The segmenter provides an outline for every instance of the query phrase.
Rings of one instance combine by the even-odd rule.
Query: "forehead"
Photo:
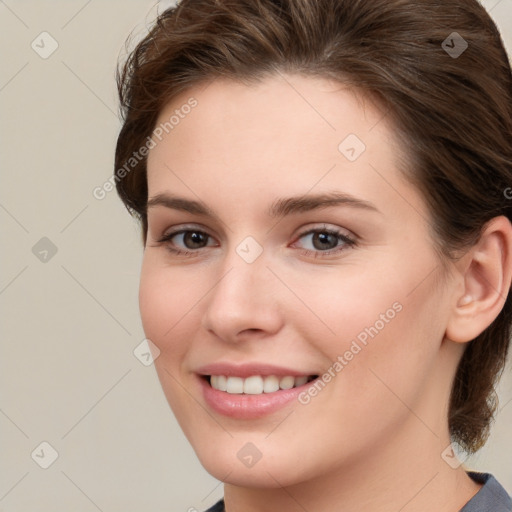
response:
[[[164,129],[163,138],[172,132],[175,137],[186,137],[191,132],[185,126],[193,127],[197,143],[213,141],[220,142],[229,137],[232,150],[236,149],[238,140],[248,145],[247,150],[261,141],[286,148],[287,142],[294,142],[296,152],[300,150],[296,137],[307,133],[313,145],[319,137],[332,144],[336,150],[338,139],[349,132],[368,139],[368,132],[380,125],[381,129],[375,132],[376,137],[382,136],[387,128],[385,113],[371,97],[332,80],[295,75],[280,74],[264,78],[249,85],[231,80],[219,79],[192,87],[169,102],[160,113],[156,126]],[[273,138],[277,133],[280,139]]]
[[[148,176],[149,196],[170,190],[203,199],[205,195],[216,196],[221,206],[236,200],[248,205],[269,196],[303,194],[313,189],[318,192],[336,189],[350,194],[397,203],[396,181],[402,181],[397,168],[400,157],[400,144],[395,140],[393,127],[378,104],[370,98],[337,82],[298,75],[277,75],[250,85],[223,79],[190,88],[167,104],[160,114],[153,135],[155,145],[148,155]],[[159,136],[154,135],[160,127]]]

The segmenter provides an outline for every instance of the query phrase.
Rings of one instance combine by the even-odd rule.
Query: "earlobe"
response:
[[[486,225],[479,240],[461,260],[464,266],[462,275],[464,282],[462,291],[455,295],[453,310],[446,329],[445,337],[452,341],[460,343],[468,342],[480,335],[494,321],[501,311],[510,289],[512,274],[512,225],[506,217],[502,216],[493,219]]]

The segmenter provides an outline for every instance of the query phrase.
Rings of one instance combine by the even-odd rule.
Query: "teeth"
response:
[[[280,389],[284,390],[303,385],[314,377],[302,376],[298,377],[288,376],[281,377],[273,376],[261,376],[257,375],[244,378],[232,376],[217,375],[213,375],[209,377],[212,388],[232,394],[250,394],[255,395],[265,393],[272,393]]]
[[[299,377],[295,378],[295,387],[297,387],[303,385],[307,382],[308,382],[308,377],[306,376],[302,376],[304,377]]]
[[[229,393],[234,394],[239,394],[243,393],[244,389],[244,379],[243,379],[239,377],[228,376],[227,379],[226,391]]]
[[[211,384],[214,388],[222,391],[226,391],[227,389],[227,379],[225,376],[221,375],[212,375],[211,378]]]
[[[275,376],[267,376],[263,381],[263,391],[266,393],[274,392],[279,390],[279,379]]]
[[[286,376],[281,378],[279,383],[280,389],[289,389],[293,388],[295,382],[295,378],[291,376]]]
[[[260,376],[252,376],[244,380],[243,387],[243,392],[246,394],[259,394],[263,393],[263,378]]]

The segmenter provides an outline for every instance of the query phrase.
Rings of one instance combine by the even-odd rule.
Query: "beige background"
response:
[[[144,337],[138,314],[137,293],[141,253],[137,224],[128,216],[114,191],[101,201],[94,198],[91,191],[104,183],[113,172],[113,153],[119,126],[114,76],[116,61],[128,33],[142,34],[160,7],[153,1],[48,0],[0,1],[0,39],[3,52],[0,72],[1,146],[0,222],[4,247],[0,272],[1,336],[0,438],[1,442],[0,511],[171,511],[203,510],[222,496],[222,486],[202,469],[169,410],[152,366],[145,367],[132,353]],[[492,472],[512,493],[512,379],[510,365],[500,387],[501,410],[488,445],[468,463],[471,467]],[[500,27],[510,51],[512,47],[512,0],[490,0],[485,3]],[[50,36],[38,36],[45,30],[58,42],[58,49],[45,60],[30,47],[34,39],[40,53],[51,49]],[[51,462],[51,449],[39,444],[46,440],[59,455],[47,470],[38,465]],[[58,251],[52,256],[52,246],[40,238],[47,237]]]

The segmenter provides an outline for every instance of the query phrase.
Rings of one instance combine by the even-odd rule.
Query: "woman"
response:
[[[118,78],[124,121],[116,149],[116,185],[125,206],[141,220],[144,248],[139,297],[143,327],[157,356],[155,363],[165,396],[205,469],[224,483],[224,499],[210,511],[454,511],[512,510],[511,499],[492,475],[467,471],[457,458],[453,446],[472,454],[485,443],[496,406],[493,387],[502,370],[510,342],[512,251],[511,202],[507,190],[512,182],[512,82],[510,66],[495,24],[476,0],[186,0],[165,12],[130,56]]]

